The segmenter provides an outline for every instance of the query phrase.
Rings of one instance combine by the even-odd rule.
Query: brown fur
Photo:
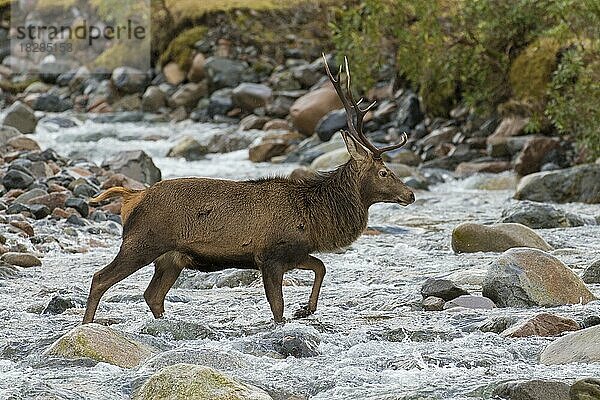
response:
[[[125,223],[132,211],[143,198],[145,190],[135,190],[122,187],[112,187],[99,195],[89,200],[90,203],[99,203],[107,199],[118,196],[123,197],[122,205],[120,211],[122,222]]]

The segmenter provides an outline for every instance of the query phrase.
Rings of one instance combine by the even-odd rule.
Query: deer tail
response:
[[[122,187],[113,187],[108,189],[99,195],[89,200],[90,203],[98,203],[104,200],[118,196],[123,197],[125,202],[133,196],[143,191],[139,190],[135,190],[129,189]]]

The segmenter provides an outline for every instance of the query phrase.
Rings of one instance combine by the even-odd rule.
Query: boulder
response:
[[[600,202],[600,164],[585,164],[566,169],[534,173],[526,176],[519,182],[514,198],[521,200],[529,200],[541,202],[553,202],[557,203],[578,202],[594,204]]]
[[[319,348],[321,340],[319,332],[314,327],[291,322],[279,327],[260,336],[260,338],[249,338],[241,343],[241,351],[245,353],[254,355],[260,357],[265,355],[276,358],[283,358],[291,356],[297,358],[314,357],[320,355]]]
[[[560,148],[559,141],[553,138],[543,137],[534,137],[527,142],[516,159],[515,164],[515,171],[520,175],[524,176],[539,171],[543,164],[549,153]]]
[[[209,150],[207,146],[201,144],[191,136],[186,136],[181,140],[173,147],[169,151],[166,157],[184,158],[189,161],[199,160],[209,153]]]
[[[600,362],[600,346],[597,345],[600,343],[600,325],[570,333],[555,340],[544,349],[540,356],[540,363],[550,365],[574,363],[591,363]]]
[[[114,86],[120,91],[124,93],[132,93],[141,92],[145,87],[147,83],[147,77],[145,73],[137,69],[130,67],[122,66],[114,69],[111,76],[111,80]]]
[[[571,386],[570,391],[570,400],[596,400],[600,399],[600,378],[585,378],[577,381]]]
[[[570,400],[569,390],[570,386],[562,382],[541,380],[532,380],[530,381],[514,381],[502,383],[495,388],[492,393],[493,398],[498,398],[510,400]]]
[[[337,132],[343,129],[347,129],[347,123],[346,114],[345,110],[341,109],[339,110],[334,110],[328,113],[321,118],[318,122],[315,128],[315,132],[321,141],[326,141],[330,140],[333,135]]]
[[[34,178],[30,175],[22,171],[15,169],[11,169],[3,176],[2,183],[7,190],[16,189],[26,189],[34,182]]]
[[[300,132],[306,136],[311,136],[314,132],[316,126],[321,118],[331,111],[341,108],[342,104],[335,90],[331,85],[317,89],[306,94],[297,99],[290,108],[290,114],[291,120],[294,125]]]
[[[431,296],[437,297],[442,299],[446,301],[452,300],[460,296],[469,294],[468,292],[454,284],[452,281],[446,279],[432,278],[428,278],[423,284],[421,290],[421,294],[424,299]]]
[[[209,117],[213,118],[217,115],[226,115],[234,107],[233,103],[232,94],[232,88],[224,88],[215,91],[210,95],[207,111]]]
[[[10,126],[0,126],[0,148],[6,145],[9,140],[13,138],[21,135],[20,131],[14,127]]]
[[[185,80],[186,74],[179,66],[176,62],[168,62],[162,69],[162,71],[166,81],[170,84],[176,86],[180,84]]]
[[[535,231],[523,225],[514,223],[503,223],[492,225],[484,225],[473,223],[464,223],[457,226],[452,233],[452,247],[455,252],[460,253],[487,252],[503,252],[511,248],[520,247],[528,247],[547,251],[553,249]]]
[[[199,83],[187,83],[181,86],[175,91],[171,97],[173,104],[178,107],[182,106],[188,109],[195,107],[200,99],[207,94],[207,88],[205,82]]]
[[[529,248],[515,248],[507,251],[490,265],[483,283],[483,295],[491,299],[498,307],[526,307],[537,306],[548,307],[572,304],[587,303],[596,299],[577,275],[563,263],[553,256],[540,250]]]
[[[151,185],[161,180],[161,171],[154,164],[150,156],[148,156],[143,150],[134,150],[132,151],[123,151],[118,153],[112,158],[104,162],[102,166],[109,169],[114,172],[122,174],[140,182]]]
[[[600,284],[600,259],[594,262],[585,269],[582,276],[582,280],[588,284]]]
[[[502,336],[507,337],[523,337],[538,336],[542,337],[557,336],[564,332],[571,331],[575,331],[581,329],[581,328],[577,322],[571,319],[547,313],[541,313],[518,324],[512,326],[501,333]]]
[[[419,165],[422,161],[420,157],[414,152],[410,150],[406,149],[400,149],[398,150],[392,151],[384,154],[385,160],[390,162],[402,164],[415,167]]]
[[[156,112],[160,109],[166,106],[166,102],[167,98],[166,94],[157,86],[149,86],[144,93],[142,97],[141,102],[142,110],[148,112]]]
[[[199,82],[204,79],[205,75],[205,71],[204,66],[205,68],[206,59],[202,53],[197,53],[193,58],[190,68],[187,74],[187,79],[191,82]]]
[[[13,127],[23,134],[29,134],[34,132],[37,125],[37,119],[34,114],[34,111],[29,106],[19,101],[15,101],[6,111],[5,116],[3,121],[3,125]]]
[[[176,399],[197,400],[272,400],[271,396],[259,388],[243,383],[209,367],[190,364],[176,364],[166,367],[151,376],[133,395],[132,400]]]
[[[558,208],[550,204],[539,203],[527,201],[521,201],[511,207],[503,210],[499,223],[517,223],[536,229],[560,228],[581,226],[585,224],[585,220],[578,216]]]
[[[272,90],[267,86],[263,84],[249,83],[243,82],[232,90],[232,98],[234,105],[242,109],[243,111],[250,112],[257,108],[265,107],[272,95]]]
[[[24,135],[20,135],[9,139],[6,144],[11,149],[15,151],[33,151],[40,150],[39,144],[28,136]]]
[[[100,362],[104,362],[124,368],[131,368],[135,367],[152,354],[152,350],[147,346],[127,338],[121,333],[108,327],[94,323],[77,326],[62,336],[45,351],[45,355],[62,357],[71,359],[87,357]]]
[[[25,268],[33,267],[42,265],[41,261],[37,257],[32,254],[28,253],[10,252],[6,252],[0,256],[0,261],[13,265]]]
[[[462,295],[458,297],[445,303],[444,308],[445,310],[458,307],[470,309],[485,309],[489,310],[496,307],[494,303],[488,298],[480,296],[468,295]]]

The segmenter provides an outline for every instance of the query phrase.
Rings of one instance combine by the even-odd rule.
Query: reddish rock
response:
[[[262,117],[255,115],[248,115],[240,121],[239,125],[239,129],[242,130],[258,129],[262,129],[265,124],[269,119],[268,117]]]
[[[290,109],[290,116],[293,124],[300,132],[306,136],[312,135],[317,124],[320,119],[329,112],[341,108],[342,104],[332,85],[329,84],[324,87],[315,90],[304,95],[296,100]]]
[[[256,162],[260,162],[269,161],[273,157],[284,154],[289,144],[284,140],[278,140],[272,139],[267,141],[262,141],[256,145],[252,145],[249,149],[249,157],[251,161]]]
[[[48,186],[48,193],[64,192],[68,190],[64,187],[58,184],[54,183],[50,183]]]
[[[186,76],[184,71],[182,71],[178,64],[174,62],[170,62],[164,66],[162,71],[164,75],[167,82],[173,85],[177,85],[183,82]]]
[[[114,214],[120,214],[122,203],[122,199],[118,198],[113,201],[112,202],[101,207],[100,208],[101,210]]]
[[[27,204],[41,204],[45,205],[52,211],[59,206],[60,208],[64,207],[65,202],[70,196],[69,192],[54,192],[42,196],[36,197],[28,201]]]
[[[25,221],[11,221],[10,224],[11,225],[19,229],[24,232],[30,237],[34,236],[35,233],[33,228],[30,224]]]
[[[524,133],[524,129],[529,122],[529,118],[525,118],[517,116],[511,116],[503,119],[498,126],[494,132],[488,138],[488,143],[500,137],[509,137],[522,135]]]
[[[51,217],[58,219],[65,219],[69,217],[71,215],[63,209],[56,207],[52,212]]]
[[[568,331],[575,331],[581,329],[578,323],[572,319],[546,313],[541,313],[521,323],[507,329],[501,333],[502,336],[509,337],[522,337],[539,336],[543,337],[556,336]]]
[[[187,77],[190,82],[198,82],[204,79],[205,75],[205,71],[204,68],[206,59],[202,53],[197,53],[193,58],[191,66],[188,72]]]
[[[550,152],[560,147],[558,140],[546,137],[534,137],[527,142],[516,159],[515,164],[515,171],[522,176],[530,174],[535,172],[539,172],[545,156]]]
[[[16,151],[29,151],[40,150],[39,144],[34,140],[24,135],[19,135],[8,140],[7,145],[11,148]]]

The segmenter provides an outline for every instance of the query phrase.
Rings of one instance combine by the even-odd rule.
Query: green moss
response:
[[[38,79],[34,78],[30,78],[22,81],[17,82],[13,82],[8,80],[0,80],[0,88],[2,91],[14,94],[21,93],[30,85],[35,82],[38,82]]]
[[[204,26],[198,26],[186,30],[181,33],[170,42],[166,50],[159,58],[159,63],[164,66],[170,62],[176,62],[185,72],[189,69],[193,56],[195,43],[203,38],[207,32],[207,28]]]
[[[43,12],[63,10],[76,5],[77,0],[39,0],[36,5],[36,10]]]
[[[122,43],[117,43],[106,50],[95,59],[92,64],[96,67],[103,67],[111,70],[124,65],[144,69],[148,68],[150,53],[149,43],[145,46],[139,46],[133,48]]]
[[[514,97],[520,100],[544,105],[547,91],[552,78],[552,74],[557,65],[557,56],[562,44],[557,40],[553,38],[541,37],[529,46],[515,59],[510,68],[509,78]]]

